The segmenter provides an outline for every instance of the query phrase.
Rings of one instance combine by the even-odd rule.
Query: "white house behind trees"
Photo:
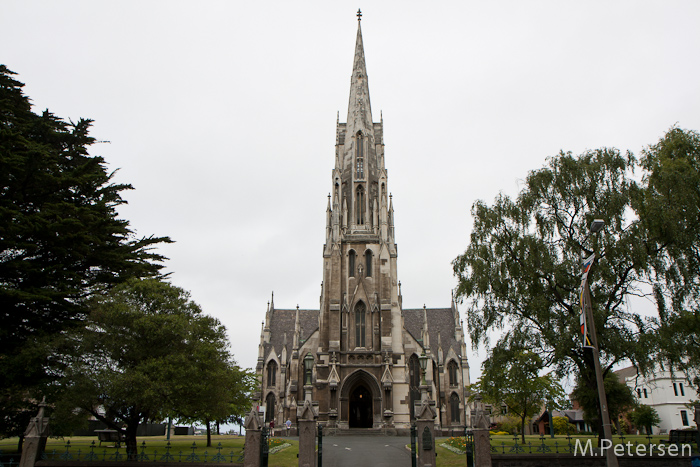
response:
[[[696,427],[693,410],[689,405],[696,393],[695,388],[691,386],[681,373],[677,372],[673,374],[669,371],[658,368],[648,377],[638,374],[636,367],[630,366],[615,372],[620,380],[630,387],[636,396],[639,403],[653,407],[657,412],[661,421],[659,427],[653,427],[653,434],[666,433],[673,429],[685,429]]]

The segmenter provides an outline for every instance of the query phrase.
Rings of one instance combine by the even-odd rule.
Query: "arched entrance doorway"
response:
[[[375,428],[381,426],[383,409],[382,392],[376,376],[371,374],[365,370],[360,369],[347,376],[342,382],[339,394],[339,414],[338,427],[343,428]]]
[[[370,391],[364,384],[360,383],[351,391],[349,399],[349,428],[373,428],[373,413],[372,396]]]
[[[273,420],[275,416],[275,397],[273,393],[269,393],[266,399],[265,422],[268,423]]]

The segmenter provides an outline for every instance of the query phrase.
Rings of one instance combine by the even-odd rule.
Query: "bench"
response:
[[[115,430],[111,430],[105,429],[107,430],[93,430],[97,434],[100,442],[100,447],[103,441],[108,442],[115,444],[118,448],[123,441],[123,437],[119,431]]]
[[[697,443],[698,430],[671,430],[669,434],[669,439],[664,441],[664,443],[680,445],[683,444],[693,444]]]

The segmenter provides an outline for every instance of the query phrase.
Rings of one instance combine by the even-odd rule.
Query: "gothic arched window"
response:
[[[358,225],[364,225],[365,221],[365,193],[364,188],[361,184],[357,189],[356,194],[356,216]]]
[[[270,361],[267,366],[267,385],[268,387],[272,387],[276,385],[276,381],[277,365],[275,361]]]
[[[365,347],[365,316],[366,308],[364,302],[361,301],[356,304],[355,309],[355,335],[356,333],[355,346],[358,347]]]
[[[356,254],[354,250],[350,250],[349,254],[347,255],[349,256],[348,261],[348,273],[349,277],[354,277],[355,275],[355,260]]]
[[[457,369],[457,364],[452,360],[451,360],[448,365],[449,381],[450,386],[457,386],[458,384]]]
[[[372,260],[373,256],[371,250],[367,250],[365,253],[365,257],[366,263],[365,268],[367,278],[372,276]]]

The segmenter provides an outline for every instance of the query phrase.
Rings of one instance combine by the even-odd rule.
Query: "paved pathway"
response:
[[[323,436],[323,467],[362,467],[366,466],[379,467],[411,467],[410,451],[404,447],[410,444],[410,437],[385,436],[381,435],[367,436],[358,436]]]

